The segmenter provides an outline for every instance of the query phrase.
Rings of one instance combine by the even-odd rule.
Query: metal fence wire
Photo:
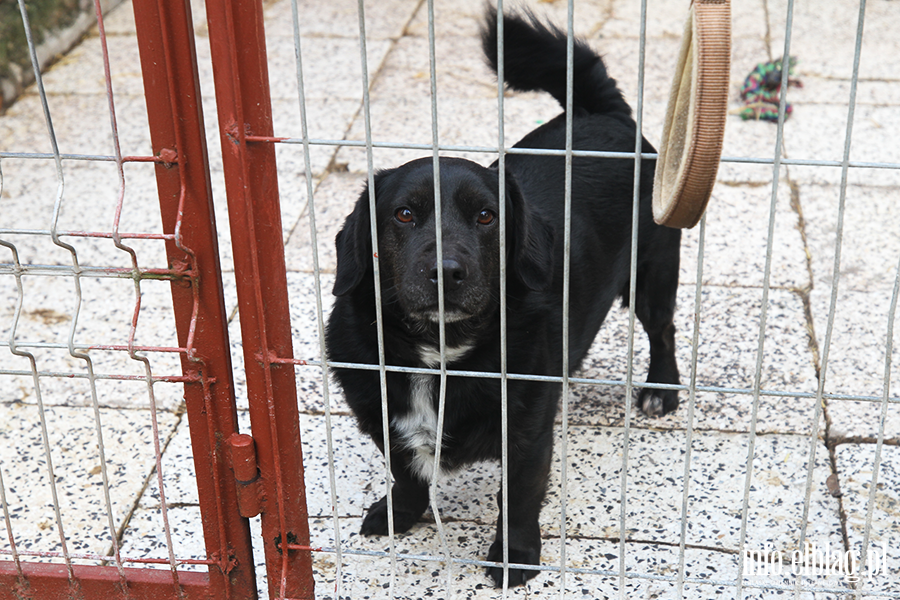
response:
[[[564,150],[512,148],[521,135],[560,112],[546,97],[506,92],[502,63],[495,86],[475,49],[482,2],[445,3],[428,0],[344,3],[239,0],[190,3],[133,0],[134,23],[114,21],[131,3],[104,17],[77,60],[102,65],[102,88],[69,93],[58,67],[42,77],[25,0],[18,0],[37,84],[0,122],[0,163],[0,316],[5,340],[0,341],[0,491],[5,533],[0,546],[0,597],[232,597],[313,598],[327,598],[520,597],[601,598],[900,598],[900,428],[893,330],[900,293],[900,247],[893,222],[900,164],[894,133],[897,78],[881,66],[900,8],[889,0],[761,1],[734,6],[735,70],[781,56],[798,56],[804,88],[783,86],[774,123],[730,121],[718,181],[707,216],[683,238],[677,341],[682,385],[643,383],[648,351],[634,334],[640,170],[657,154],[640,152],[642,135],[655,142],[676,41],[687,2],[607,0],[540,3],[568,37],[566,142]],[[629,309],[610,314],[580,371],[568,373],[568,333],[563,333],[563,370],[553,377],[516,373],[506,366],[507,306],[500,301],[501,367],[495,374],[448,367],[442,278],[438,277],[440,326],[439,366],[419,368],[390,364],[385,356],[375,189],[376,171],[429,153],[433,159],[437,255],[442,256],[440,156],[462,156],[485,165],[517,153],[565,157],[565,299],[570,277],[572,160],[582,155],[634,162]],[[330,368],[378,372],[385,447],[390,447],[387,373],[432,376],[439,382],[435,463],[439,465],[446,389],[454,377],[499,379],[503,428],[500,465],[478,465],[430,485],[430,513],[408,533],[385,538],[357,535],[366,508],[384,494],[392,507],[390,459],[359,435]],[[497,514],[508,515],[508,381],[549,381],[562,389],[550,490],[541,515],[541,565],[513,565],[505,536],[502,563],[484,561]],[[335,261],[332,239],[366,181],[369,187],[379,360],[370,364],[330,362],[323,344]],[[624,88],[637,124],[634,152],[575,151],[572,142],[573,38],[586,37]],[[644,388],[679,389],[681,405],[675,414],[654,420],[634,410],[633,394]],[[131,87],[107,49],[135,33],[144,87]],[[99,114],[110,122],[99,151],[80,137]],[[54,130],[62,101],[83,107],[83,120]],[[508,588],[509,566],[541,572],[524,587]],[[239,476],[238,445],[259,463],[258,478]],[[204,111],[216,116],[221,148],[205,145]],[[482,572],[488,565],[504,568],[504,587],[494,590]],[[500,298],[506,298],[506,252],[500,252]],[[152,132],[122,139],[125,120]],[[3,127],[14,117],[30,123],[25,134]],[[506,248],[506,206],[500,203],[501,247]],[[84,100],[91,94],[106,104],[100,111]],[[216,211],[231,233],[215,230]],[[497,0],[498,13],[520,8]]]

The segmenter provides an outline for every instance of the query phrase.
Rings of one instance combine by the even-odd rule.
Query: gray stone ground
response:
[[[865,581],[863,597],[900,596],[900,358],[895,350],[889,379],[893,403],[826,399],[814,440],[815,392],[822,376],[827,393],[883,397],[888,315],[900,254],[900,169],[852,168],[847,175],[840,285],[827,349],[841,173],[837,167],[789,165],[779,173],[761,380],[762,394],[753,438],[751,395],[699,392],[694,406],[684,560],[687,582],[684,598],[732,598],[741,548],[743,490],[752,457],[744,549],[797,550],[805,515],[806,539],[835,552],[862,549],[869,517],[868,552],[884,552],[883,571]],[[773,174],[772,166],[725,162],[707,214],[696,384],[744,389],[754,385]],[[623,388],[575,385],[569,397],[565,541],[566,568],[619,571],[620,490],[625,418]],[[628,453],[625,562],[629,573],[651,576],[626,579],[628,598],[673,598],[677,584],[652,578],[678,575],[689,400],[684,393],[682,409],[661,420],[632,413]],[[277,147],[296,357],[319,356],[305,178],[313,178],[326,311],[334,262],[333,237],[364,181],[365,151],[314,145],[307,174],[300,146]],[[853,0],[796,1],[791,48],[803,87],[790,90],[795,111],[785,126],[785,158],[842,161],[858,8]],[[333,546],[337,531],[346,550],[384,550],[388,543],[356,535],[364,510],[384,489],[384,467],[372,444],[360,438],[338,390],[331,389],[337,498],[330,496],[321,373],[300,368],[297,375],[313,545]],[[0,270],[0,470],[18,549],[59,550],[36,407],[29,362],[8,350],[17,290],[9,270]],[[426,5],[416,0],[371,0],[366,7],[373,139],[431,143]],[[147,388],[142,383],[97,380],[96,391],[106,447],[113,518],[125,556],[168,556],[160,529]],[[84,378],[44,377],[40,381],[69,551],[107,554],[110,530],[102,497],[91,389]],[[364,140],[357,16],[353,1],[301,0],[301,35],[311,137]],[[435,6],[440,140],[448,144],[496,145],[496,86],[479,53],[476,31],[482,0],[460,0]],[[900,164],[900,81],[896,67],[900,2],[868,1],[850,160]],[[98,37],[89,36],[44,75],[61,152],[112,154]],[[8,158],[1,160],[0,238],[14,245],[24,265],[71,265],[71,256],[48,239],[58,184],[51,161]],[[155,385],[167,497],[178,557],[202,556],[199,515],[178,385]],[[66,343],[77,304],[70,276],[25,276],[23,314],[14,333],[17,343],[40,342],[32,350],[41,372],[85,373],[85,362],[46,342]],[[441,483],[439,504],[454,557],[483,558],[492,535],[499,468],[491,464],[474,467]],[[633,106],[637,97],[639,2],[628,0],[577,2],[576,31],[602,52]],[[114,84],[124,154],[150,153],[130,1],[108,15]],[[657,144],[686,2],[648,0],[643,131]],[[107,163],[67,161],[58,228],[110,231],[118,187],[115,169]],[[731,99],[736,110],[739,85],[756,63],[782,55],[786,1],[748,0],[734,3],[734,43]],[[73,340],[78,344],[123,344],[127,337],[135,300],[130,282],[85,277]],[[289,1],[275,0],[265,7],[276,135],[301,137]],[[477,567],[455,566],[449,576],[443,563],[400,560],[396,577],[396,598],[500,598]],[[205,17],[197,2],[196,29],[227,294],[236,367],[242,363]],[[0,152],[48,152],[49,147],[38,96],[33,88],[0,119]],[[626,373],[627,312],[611,314],[579,376],[622,380]],[[699,231],[685,231],[678,316],[678,355],[686,381],[690,373]],[[122,231],[159,231],[152,167],[128,164]],[[175,346],[168,284],[144,281],[137,343]],[[340,581],[342,598],[386,598],[389,559],[344,554]],[[729,116],[724,156],[772,158],[777,127]],[[559,112],[552,99],[536,94],[507,95],[505,134],[510,142]],[[557,434],[556,466],[542,520],[544,566],[560,564],[561,434]],[[128,257],[107,239],[71,238],[81,265],[128,266]],[[564,581],[566,598],[620,597],[618,578],[568,573]],[[397,539],[397,552],[441,555],[440,539],[432,519]],[[764,583],[790,587],[797,581],[786,567],[779,577],[744,572],[744,597],[769,598],[780,592],[751,587]],[[142,374],[142,365],[115,352],[91,351],[95,372]],[[337,568],[334,554],[315,554],[317,597],[334,598]],[[546,571],[509,597],[536,598],[559,594],[562,580]],[[142,267],[166,266],[161,244],[134,241]],[[391,166],[424,153],[405,150],[375,150],[375,167]],[[151,353],[154,374],[178,374],[178,362],[171,354]],[[850,589],[839,576],[812,575],[803,583],[822,589]],[[563,24],[566,3],[550,0],[534,6]],[[646,369],[648,348],[637,335],[635,376]],[[800,594],[800,598],[838,598],[836,591]],[[235,371],[240,402],[247,407],[240,368]],[[11,252],[3,247],[0,263],[11,263]],[[5,524],[0,549],[10,549]],[[468,156],[485,164],[490,155]]]

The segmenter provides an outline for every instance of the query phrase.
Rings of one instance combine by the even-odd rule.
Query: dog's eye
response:
[[[399,222],[404,223],[409,223],[413,221],[413,214],[411,210],[405,207],[397,210],[395,217]]]
[[[495,217],[494,213],[488,210],[484,210],[479,213],[477,220],[478,223],[484,225],[490,224],[494,221]]]

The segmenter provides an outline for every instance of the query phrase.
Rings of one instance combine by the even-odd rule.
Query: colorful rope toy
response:
[[[782,59],[758,64],[745,80],[740,93],[745,107],[738,112],[743,120],[758,120],[777,121],[782,79]],[[802,86],[801,81],[789,78],[797,61],[796,57],[788,57],[788,85]],[[785,109],[785,119],[792,113],[792,104],[787,103]]]

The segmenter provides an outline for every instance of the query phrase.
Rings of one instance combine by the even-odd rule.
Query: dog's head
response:
[[[439,266],[436,247],[433,160],[428,158],[413,161],[394,169],[378,172],[374,181],[377,229],[383,300],[385,305],[398,305],[404,317],[417,321],[433,322],[438,320],[438,276],[443,278],[446,322],[459,322],[484,314],[497,305],[500,273],[499,172],[462,159],[440,158],[440,183],[443,259]],[[513,177],[506,173],[507,264],[511,279],[533,290],[546,289],[552,276],[552,230],[541,217],[530,210]],[[336,237],[337,267],[334,295],[341,296],[374,285],[368,186]]]

